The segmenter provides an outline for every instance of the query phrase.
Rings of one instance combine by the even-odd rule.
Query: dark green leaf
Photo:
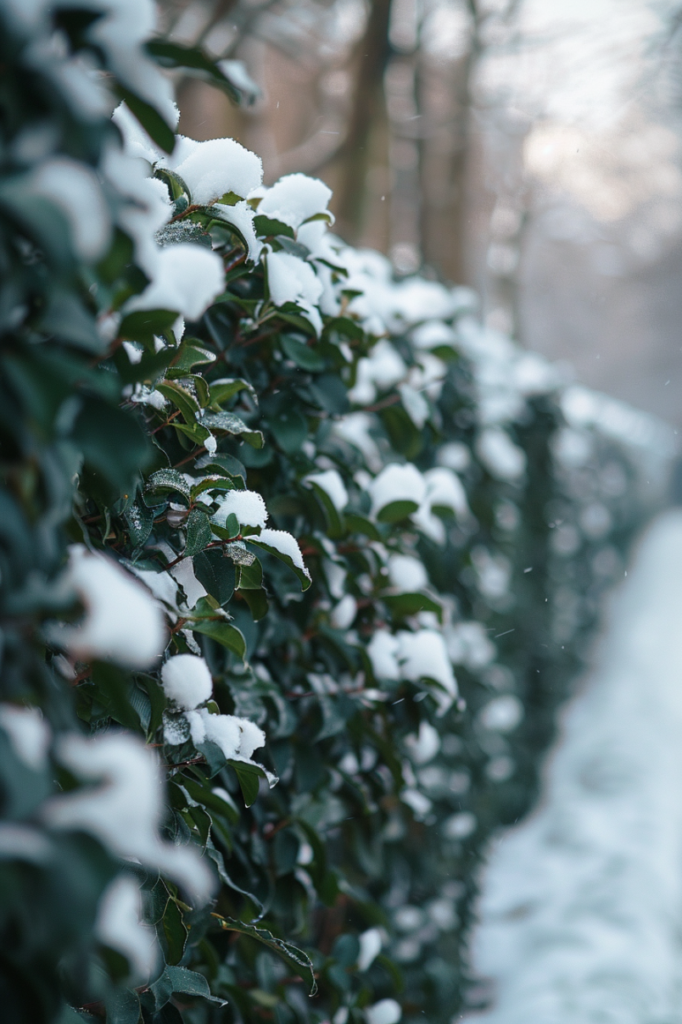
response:
[[[224,1005],[224,1001],[211,995],[210,989],[206,978],[197,972],[178,966],[168,966],[165,972],[170,982],[173,992],[194,996],[199,996],[209,1001]]]
[[[306,370],[313,372],[318,372],[324,369],[325,361],[323,357],[311,346],[299,340],[291,335],[283,334],[280,338],[280,343],[285,354],[298,366]]]
[[[382,535],[379,531],[374,523],[366,517],[356,513],[350,512],[345,512],[345,518],[346,526],[349,532],[364,535],[374,541],[383,541]]]
[[[154,142],[166,153],[172,153],[175,145],[175,135],[172,129],[154,107],[143,100],[136,94],[117,82],[115,89],[119,96],[125,103]]]
[[[127,314],[122,320],[118,333],[121,338],[139,342],[147,346],[153,346],[154,336],[163,336],[172,326],[178,318],[178,314],[161,309],[153,310],[140,310]]]
[[[140,504],[136,502],[123,514],[127,525],[131,543],[136,547],[143,545],[148,538],[152,530],[154,522],[154,511],[143,503]]]
[[[239,589],[246,590],[257,590],[262,587],[263,577],[262,565],[256,557],[250,565],[241,565],[239,569],[239,580],[237,585]]]
[[[221,405],[225,402],[241,391],[246,390],[257,404],[258,399],[255,390],[252,385],[246,381],[239,378],[224,378],[211,382],[210,387],[210,404],[212,409],[218,411]]]
[[[312,581],[308,570],[295,564],[290,555],[281,551],[260,537],[250,536],[248,539],[249,543],[261,548],[285,563],[292,569],[298,578],[304,591],[310,587]]]
[[[179,409],[186,423],[194,425],[196,421],[196,415],[200,410],[200,404],[196,397],[187,387],[183,387],[181,383],[177,381],[164,380],[156,385],[156,389],[162,394]]]
[[[254,621],[260,621],[267,613],[269,609],[269,604],[266,592],[262,589],[244,589],[239,592],[243,599],[249,607]]]
[[[159,39],[148,41],[146,47],[148,52],[163,66],[169,68],[183,68],[188,73],[196,76],[223,90],[235,103],[240,103],[241,93],[220,68],[216,62],[212,60],[197,47],[189,47]]]
[[[163,917],[163,929],[167,947],[166,959],[169,964],[178,964],[184,953],[188,933],[184,923],[182,912],[175,901],[169,897]]]
[[[228,603],[234,591],[235,583],[235,570],[233,562],[229,559],[224,557],[221,548],[213,548],[202,552],[195,556],[193,561],[195,576],[208,592],[213,597],[223,606]]]
[[[240,477],[245,484],[246,478],[246,470],[243,464],[231,455],[222,453],[212,455],[208,454],[196,460],[196,467],[199,469],[208,469],[213,472],[219,472],[231,478],[235,478]]]
[[[174,375],[181,371],[189,372],[194,366],[210,364],[215,361],[216,356],[195,339],[191,338],[184,338],[181,344],[178,355],[172,361],[170,368]]]
[[[145,492],[154,495],[174,492],[180,495],[188,501],[190,500],[190,486],[184,475],[177,470],[169,468],[159,470],[151,474],[146,483]]]
[[[154,735],[156,731],[161,725],[163,717],[163,713],[167,706],[168,702],[164,692],[157,680],[150,676],[143,675],[138,677],[138,683],[143,686],[147,693],[150,701],[151,714],[148,729],[149,735]]]
[[[191,621],[190,628],[195,631],[210,637],[243,659],[246,654],[246,641],[240,630],[222,618],[203,618]]]
[[[252,430],[245,424],[241,418],[230,412],[220,411],[222,412],[208,412],[204,414],[201,422],[212,431],[225,432],[241,437],[251,446],[258,449],[263,448],[264,440],[262,432]]]
[[[288,402],[286,408],[281,408],[269,418],[270,429],[281,449],[289,455],[299,451],[308,434],[308,424],[304,416]]]
[[[189,190],[186,184],[180,175],[176,172],[164,167],[157,166],[154,171],[154,177],[164,181],[168,188],[171,199],[176,200],[180,198],[184,195],[189,195]]]
[[[252,938],[261,943],[279,956],[300,976],[307,980],[310,985],[310,995],[314,996],[317,992],[317,983],[315,979],[314,967],[312,962],[306,953],[292,944],[275,937],[270,931],[229,918],[221,918],[221,925],[226,930],[233,931]]]
[[[186,530],[186,542],[184,553],[187,556],[197,555],[212,541],[212,534],[208,515],[196,508],[191,510],[185,526]],[[196,573],[196,562],[195,564],[195,575]]]
[[[392,523],[400,521],[418,510],[419,506],[418,502],[409,500],[397,500],[389,503],[381,508],[377,515],[377,519],[381,522]]]
[[[106,1016],[107,1024],[138,1024],[140,1013],[140,1006],[137,994],[130,989],[114,988],[109,991],[105,998]]]
[[[121,492],[133,490],[136,478],[140,472],[146,468],[151,456],[151,446],[134,417],[101,401],[89,398],[84,400],[81,410],[76,419],[72,434],[73,440],[81,449],[86,463],[93,472],[102,476],[115,488]]]
[[[332,538],[337,538],[344,532],[344,524],[342,515],[336,507],[330,496],[325,489],[313,480],[310,480],[305,483],[312,489],[324,512],[328,530],[328,535]]]
[[[402,617],[417,614],[421,611],[434,612],[442,621],[442,605],[426,595],[421,593],[404,593],[395,595],[383,595],[382,599],[393,615]]]
[[[254,764],[228,759],[227,763],[233,767],[237,776],[240,786],[246,807],[250,807],[254,803],[258,796],[260,785],[260,778],[266,778],[263,769]]]

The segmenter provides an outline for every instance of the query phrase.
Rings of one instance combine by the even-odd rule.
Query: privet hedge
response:
[[[259,160],[230,140],[175,140],[170,86],[159,67],[182,66],[240,98],[226,71],[196,52],[147,38],[153,26],[148,3],[109,0],[29,5],[6,1],[2,9],[0,228],[2,683],[0,714],[0,1003],[7,1021],[213,1022],[252,1021],[394,1024],[402,1018],[446,1022],[477,999],[466,972],[466,940],[476,865],[490,831],[523,815],[534,796],[537,758],[551,737],[553,714],[576,670],[603,589],[623,572],[620,552],[660,486],[669,437],[645,418],[564,382],[559,372],[477,322],[471,293],[419,278],[397,281],[383,256],[350,250],[329,233],[328,188],[296,174],[265,190]]]

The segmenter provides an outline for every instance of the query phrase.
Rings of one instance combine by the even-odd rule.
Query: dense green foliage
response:
[[[184,63],[234,89],[200,56],[127,38],[128,63],[96,27],[125,4],[53,6],[30,23],[8,6],[3,13],[0,354],[2,646],[0,885],[0,999],[7,1021],[108,1020],[116,1024],[245,1021],[394,1024],[401,1009],[405,1018],[447,1022],[467,1003],[465,944],[477,862],[489,832],[525,813],[535,792],[537,759],[551,737],[554,711],[574,675],[604,587],[623,571],[619,555],[643,508],[641,454],[606,433],[598,398],[565,390],[557,374],[475,323],[469,294],[423,281],[395,282],[377,256],[352,253],[333,240],[315,254],[299,224],[256,211],[261,196],[226,188],[203,203],[161,153],[174,143],[152,56],[166,66]],[[264,767],[201,733],[160,683],[158,652],[190,654],[206,659],[214,685],[207,712],[247,720],[265,731]],[[162,253],[186,243],[221,261],[225,278],[182,330],[177,319],[193,302],[149,307],[153,263],[142,252],[158,227]],[[155,175],[173,219],[163,227],[133,220],[143,201],[110,114],[82,92],[106,88],[91,74],[94,63],[111,72],[105,86],[124,99],[159,148]],[[135,975],[135,954],[108,942],[97,918],[103,894],[123,868],[142,885],[145,920],[155,926],[164,960],[147,979]],[[110,650],[95,641],[111,624],[86,625],[114,593],[123,573],[106,576],[104,597],[95,595],[77,567],[101,565],[100,552],[126,569],[128,594],[169,622],[163,645],[147,653],[111,628]],[[138,823],[155,830],[146,746],[159,750],[165,781],[164,850],[200,848],[221,884],[213,900],[200,900],[201,872],[135,846]],[[224,500],[237,493],[261,495],[279,535],[263,533],[262,513],[220,513]],[[381,492],[375,480],[392,464],[416,467],[403,490]],[[295,291],[275,302],[275,254],[290,256]],[[87,822],[110,797],[110,830]],[[441,325],[432,342],[414,332],[423,321]],[[41,709],[43,719],[16,717],[12,705]],[[304,222],[325,225],[323,202]],[[202,289],[188,256],[189,292]],[[357,279],[376,282],[358,303]],[[373,289],[382,296],[384,323],[377,321]],[[129,814],[112,800],[116,792],[130,802]]]

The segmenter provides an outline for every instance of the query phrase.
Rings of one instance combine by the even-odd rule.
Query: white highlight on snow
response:
[[[388,571],[390,585],[403,593],[407,593],[420,591],[429,586],[428,576],[422,561],[413,556],[398,554],[392,554],[388,561]]]
[[[678,793],[682,770],[682,643],[679,625],[682,618],[682,512],[675,510],[660,517],[644,536],[626,582],[612,600],[607,627],[594,668],[583,689],[564,714],[560,741],[547,764],[544,802],[529,820],[504,836],[491,850],[479,909],[481,920],[474,942],[474,969],[495,980],[496,997],[491,1010],[475,1020],[490,1024],[525,1024],[532,1020],[558,1024],[602,1020],[627,1024],[678,1019],[682,966],[678,908],[682,901],[682,812]]]
[[[152,270],[152,281],[141,294],[130,299],[126,306],[126,312],[159,309],[174,311],[191,321],[198,319],[225,288],[224,269],[219,256],[199,245],[188,243],[180,243],[158,250]]]
[[[496,652],[495,646],[490,640],[482,623],[475,621],[468,621],[446,626],[444,635],[449,657],[453,664],[462,664],[469,669],[474,671],[479,670],[487,665],[494,659]]]
[[[312,474],[304,478],[303,482],[307,484],[315,484],[319,487],[327,494],[335,508],[339,511],[343,511],[348,503],[349,497],[344,483],[340,475],[337,470],[332,469]]]
[[[187,139],[184,147],[161,162],[177,172],[189,188],[193,204],[209,205],[229,193],[234,193],[241,199],[245,199],[251,191],[259,187],[262,181],[262,160],[256,155],[231,138],[221,138],[200,142]],[[183,158],[178,163],[177,154]]]
[[[225,528],[227,516],[231,513],[235,515],[240,525],[255,527],[265,527],[268,515],[264,500],[258,492],[246,490],[242,491],[236,489],[228,492],[220,498],[219,506],[213,517],[213,521],[218,525]]]
[[[131,157],[144,159],[151,164],[155,164],[161,157],[161,153],[125,103],[121,102],[114,111],[112,115],[112,120],[119,130],[123,138],[124,150],[127,155]]]
[[[469,448],[464,444],[460,442],[448,442],[439,449],[437,456],[437,460],[439,464],[458,472],[466,470],[469,466],[471,462],[471,454]]]
[[[105,152],[101,167],[102,173],[111,186],[127,201],[121,204],[117,212],[117,223],[134,240],[136,260],[151,280],[154,276],[159,250],[154,234],[169,221],[172,215],[172,207],[167,187],[162,181],[149,176],[149,166],[146,158],[134,157],[110,145]],[[118,109],[119,119],[124,115],[125,108],[121,105]],[[132,149],[139,153],[139,147],[136,143]]]
[[[268,252],[265,258],[269,293],[272,301],[277,307],[289,302],[297,304],[305,317],[312,325],[319,336],[322,330],[322,321],[319,311],[316,307],[322,292],[322,285],[312,266],[298,257],[285,252]]]
[[[368,1024],[396,1024],[401,1019],[402,1011],[399,1003],[395,999],[388,998],[379,1001],[371,1006],[366,1007],[364,1012]]]
[[[438,753],[441,744],[439,732],[429,722],[421,721],[418,734],[410,734],[405,739],[405,744],[412,760],[415,764],[422,765],[428,763]]]
[[[69,548],[69,562],[62,578],[63,585],[79,597],[85,607],[86,615],[84,621],[78,626],[50,624],[46,631],[51,641],[66,649],[77,659],[85,661],[95,658],[111,660],[128,668],[141,669],[150,667],[161,654],[166,646],[167,634],[162,608],[151,596],[146,588],[112,560],[103,555],[91,553],[81,544]]]
[[[376,629],[367,647],[367,651],[374,675],[381,680],[395,681],[401,678],[401,674],[398,659],[399,643],[396,637],[385,629]]]
[[[86,261],[94,261],[104,254],[111,238],[111,218],[100,184],[94,171],[81,162],[64,157],[56,157],[39,165],[32,173],[25,186],[29,193],[48,200],[58,208],[68,221],[77,253]]]
[[[422,629],[416,632],[399,631],[396,635],[399,645],[399,658],[402,678],[417,681],[423,678],[431,679],[440,684],[441,689],[432,691],[439,708],[439,715],[444,714],[457,696],[457,684],[442,635],[432,629]]]
[[[485,705],[479,713],[478,718],[481,725],[487,730],[505,733],[513,731],[522,720],[524,716],[524,710],[521,701],[512,694],[505,694],[494,698]]]
[[[101,897],[95,927],[95,936],[100,942],[125,956],[128,961],[133,976],[130,980],[136,983],[148,982],[158,966],[160,953],[154,929],[141,920],[142,904],[139,884],[133,875],[124,873],[117,876],[108,886]]]
[[[350,594],[346,594],[333,609],[330,616],[331,625],[335,628],[341,630],[345,630],[349,628],[355,618],[357,611],[357,600]]]
[[[46,764],[46,759],[51,737],[50,729],[39,709],[31,707],[21,707],[4,702],[0,707],[0,725],[8,735],[13,749],[18,758],[28,767],[35,771],[41,770]]]
[[[451,839],[458,840],[466,839],[476,830],[477,824],[477,820],[474,814],[470,812],[459,812],[446,818],[443,824],[443,831],[446,837]]]
[[[204,658],[185,653],[176,655],[164,663],[161,672],[161,677],[164,694],[184,710],[192,710],[209,699],[213,691],[213,683],[210,671]]]
[[[272,219],[277,220],[295,229],[299,228],[304,222],[317,215],[324,214],[333,223],[333,218],[327,207],[332,195],[331,189],[320,180],[301,173],[293,173],[282,178],[267,190],[258,207],[257,213]]]
[[[358,936],[360,948],[357,961],[358,970],[362,972],[369,968],[381,951],[383,942],[381,929],[375,927],[367,930]]]
[[[416,349],[429,349],[442,346],[453,347],[456,339],[456,334],[452,327],[446,324],[441,320],[429,320],[422,323],[411,332],[412,343]]]
[[[504,430],[491,427],[481,432],[476,442],[476,450],[480,460],[493,477],[499,480],[508,481],[515,481],[522,477],[526,468],[526,456],[524,451],[514,443]]]
[[[110,732],[89,738],[74,734],[63,735],[57,742],[57,757],[77,778],[97,785],[54,796],[43,805],[42,816],[48,825],[58,829],[83,830],[95,836],[116,855],[158,870],[179,884],[198,903],[205,903],[214,888],[214,877],[195,845],[182,846],[163,842],[158,833],[164,811],[164,789],[155,755],[136,737],[130,734]]]

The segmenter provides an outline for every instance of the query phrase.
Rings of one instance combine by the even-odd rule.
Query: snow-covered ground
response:
[[[492,1008],[474,1019],[481,1024],[671,1024],[682,1021],[682,509],[664,513],[644,535],[627,578],[611,603],[605,633],[596,653],[594,668],[563,718],[560,740],[546,767],[543,801],[530,819],[497,841],[484,874],[479,926],[473,940],[473,967],[479,975],[492,980]]]

